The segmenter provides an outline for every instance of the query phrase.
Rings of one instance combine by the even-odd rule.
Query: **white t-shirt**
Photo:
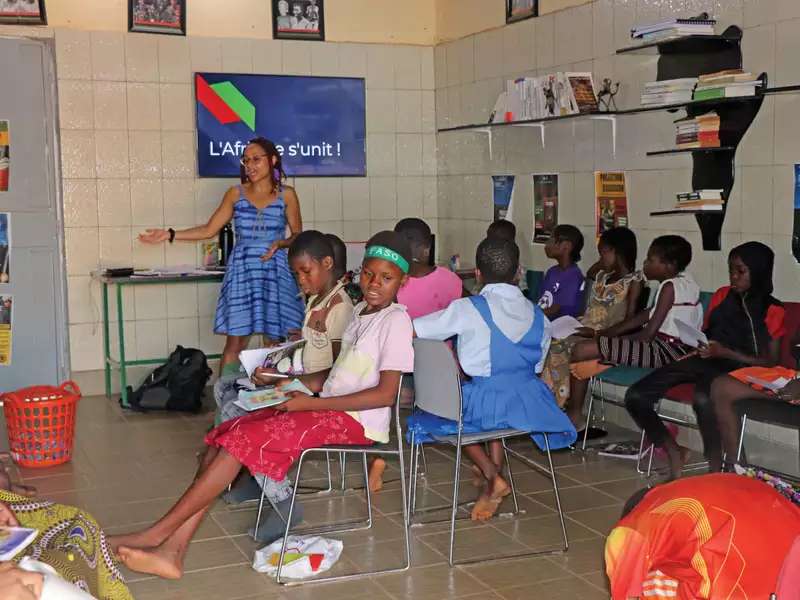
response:
[[[703,327],[703,309],[700,303],[700,288],[690,273],[684,271],[676,277],[662,282],[658,289],[653,307],[650,312],[651,318],[655,310],[661,291],[666,283],[673,283],[675,299],[673,305],[667,314],[659,330],[663,334],[673,338],[679,338],[679,332],[675,323],[675,319],[679,319],[685,323],[699,330]]]

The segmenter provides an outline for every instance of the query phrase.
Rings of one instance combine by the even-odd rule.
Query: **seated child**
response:
[[[505,219],[498,219],[489,225],[486,232],[486,238],[497,238],[510,240],[516,243],[516,227],[513,222]],[[524,289],[525,284],[524,269],[520,263],[514,283]]]
[[[444,309],[454,300],[460,298],[465,292],[460,278],[452,271],[443,267],[430,265],[430,253],[433,239],[430,228],[423,220],[416,218],[406,218],[399,221],[394,227],[394,231],[406,239],[411,249],[412,259],[406,284],[399,289],[397,299],[398,303],[405,306],[408,313],[412,319]],[[371,491],[376,492],[383,488],[382,476],[386,465],[382,458],[377,457],[372,460],[369,470],[369,483]],[[408,375],[403,379],[402,404],[410,406],[413,402],[413,377]]]
[[[574,335],[562,340],[553,340],[546,360],[542,378],[554,392],[558,406],[567,406],[567,413],[575,427],[580,427],[586,388],[578,389],[574,399],[570,399],[570,356],[573,346],[583,338],[594,336],[595,331],[605,329],[633,316],[636,312],[642,288],[643,276],[642,271],[636,271],[637,242],[635,234],[626,227],[616,227],[604,231],[598,243],[599,260],[587,271],[587,279],[594,280],[586,310],[580,321],[585,326]]]
[[[406,307],[409,316],[413,319],[444,309],[454,300],[462,297],[463,288],[461,279],[451,270],[438,266],[429,265],[432,239],[431,229],[423,220],[416,218],[404,218],[395,225],[394,230],[408,241],[412,254],[412,262],[410,266],[408,281],[398,292],[397,301]]]
[[[542,294],[539,300],[539,305],[550,320],[566,315],[576,317],[580,315],[583,307],[585,284],[583,275],[576,263],[580,260],[584,241],[582,233],[575,227],[571,225],[559,225],[554,228],[551,238],[546,242],[544,249],[547,257],[556,260],[557,264],[549,269],[545,274],[542,284]]]
[[[748,242],[730,250],[728,260],[730,285],[719,289],[712,297],[704,327],[709,343],[678,362],[658,369],[629,388],[625,398],[626,407],[633,418],[646,433],[651,441],[667,451],[672,479],[680,475],[683,457],[674,439],[670,436],[654,408],[655,404],[670,388],[683,383],[695,383],[695,388],[693,405],[704,444],[705,453],[713,472],[721,469],[721,451],[717,421],[709,398],[711,383],[718,376],[745,366],[765,366],[779,364],[780,337],[785,334],[783,306],[772,295],[772,278],[774,254],[767,246],[758,242]]]
[[[209,448],[194,482],[166,515],[151,526],[139,532],[109,538],[110,547],[130,570],[172,578],[181,578],[185,553],[198,526],[218,495],[237,475],[242,466],[271,480],[272,485],[265,485],[271,503],[283,511],[288,508],[293,489],[286,475],[304,449],[330,444],[368,445],[389,440],[392,406],[395,402],[402,373],[413,371],[412,324],[404,308],[394,302],[397,292],[406,279],[411,257],[410,249],[404,239],[394,232],[384,230],[368,240],[360,278],[364,301],[355,307],[352,319],[342,337],[342,349],[332,369],[300,377],[315,396],[292,391],[289,400],[274,408],[267,408],[227,422],[211,431],[205,438]]]
[[[299,233],[289,248],[288,259],[299,286],[307,299],[301,335],[307,341],[302,350],[303,373],[313,373],[329,369],[339,354],[342,334],[352,318],[353,306],[341,280],[344,268],[334,259],[335,253],[327,236],[317,231],[310,230]],[[219,424],[248,413],[234,404],[238,397],[236,381],[242,374],[236,374],[222,377],[215,386],[215,398],[219,407]],[[233,504],[260,497],[260,490],[251,477],[246,477],[239,481],[224,497],[225,501]],[[275,371],[258,367],[251,378],[258,385],[273,385],[277,380],[269,375]]]
[[[622,518],[606,539],[605,564],[612,600],[621,600],[670,597],[676,600],[770,598],[798,598],[796,582],[793,589],[784,585],[787,574],[798,570],[800,563],[800,509],[764,482],[739,475],[726,473],[697,476],[639,491],[626,502]]]
[[[552,394],[539,377],[550,340],[550,327],[541,310],[526,299],[513,283],[519,261],[519,249],[513,241],[488,237],[479,244],[476,255],[476,277],[484,286],[479,295],[453,301],[447,309],[414,320],[414,328],[418,337],[442,340],[457,336],[457,351],[462,370],[472,378],[462,384],[464,428],[474,431],[512,428],[548,434],[550,447],[554,449],[565,447],[575,441],[575,429],[556,405]],[[465,446],[465,452],[480,470],[485,487],[472,510],[472,520],[487,520],[496,512],[502,500],[511,490],[502,475],[503,457],[501,442],[489,443],[491,459],[480,444]],[[542,439],[538,434],[534,439],[539,443]]]

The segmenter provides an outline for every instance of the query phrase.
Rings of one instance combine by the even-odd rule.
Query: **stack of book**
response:
[[[724,204],[722,189],[703,189],[690,192],[677,194],[677,203],[674,210],[697,211],[721,211]]]
[[[538,77],[525,77],[507,81],[505,91],[500,94],[490,118],[490,122],[510,122],[548,118],[580,113],[598,112],[597,98],[591,73],[570,73],[558,72]]]
[[[680,149],[703,148],[715,148],[720,147],[719,128],[720,130],[720,118],[716,112],[713,111],[696,117],[688,117],[675,121],[676,127],[676,147]]]
[[[631,37],[639,40],[645,43],[650,43],[680,37],[695,35],[713,35],[716,22],[714,19],[685,19],[673,18],[655,23],[635,26],[631,31]]]
[[[686,103],[692,100],[693,91],[697,83],[698,79],[693,77],[658,81],[645,83],[644,90],[641,97],[642,106],[655,106]]]
[[[731,69],[699,76],[697,86],[694,92],[694,100],[707,100],[723,98],[742,97],[754,96],[763,82],[751,73],[745,72],[740,69]]]

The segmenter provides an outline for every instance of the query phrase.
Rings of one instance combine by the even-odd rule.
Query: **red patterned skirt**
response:
[[[346,412],[333,410],[285,412],[267,408],[223,423],[207,434],[205,441],[207,445],[224,449],[235,458],[253,474],[263,474],[274,480],[283,480],[292,466],[305,449],[329,445],[370,445],[375,442],[365,437],[362,425]]]

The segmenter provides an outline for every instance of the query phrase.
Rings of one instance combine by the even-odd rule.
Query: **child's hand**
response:
[[[698,354],[703,358],[728,358],[731,353],[728,348],[714,341],[710,341],[708,345],[702,345],[698,347]]]
[[[302,329],[288,329],[287,332],[287,341],[293,342],[298,341],[302,338]]]
[[[313,397],[301,392],[294,391],[288,393],[289,400],[274,407],[278,410],[288,412],[303,411],[312,409]]]
[[[0,526],[9,527],[15,527],[20,526],[13,512],[7,504],[0,502]]]
[[[251,380],[258,386],[262,386],[273,385],[281,379],[273,376],[278,371],[271,368],[257,367],[253,373]]]
[[[794,378],[776,393],[779,398],[790,403],[795,404],[800,403],[800,380]]]
[[[575,335],[586,338],[594,338],[597,334],[596,330],[589,327],[580,327],[575,331]]]

